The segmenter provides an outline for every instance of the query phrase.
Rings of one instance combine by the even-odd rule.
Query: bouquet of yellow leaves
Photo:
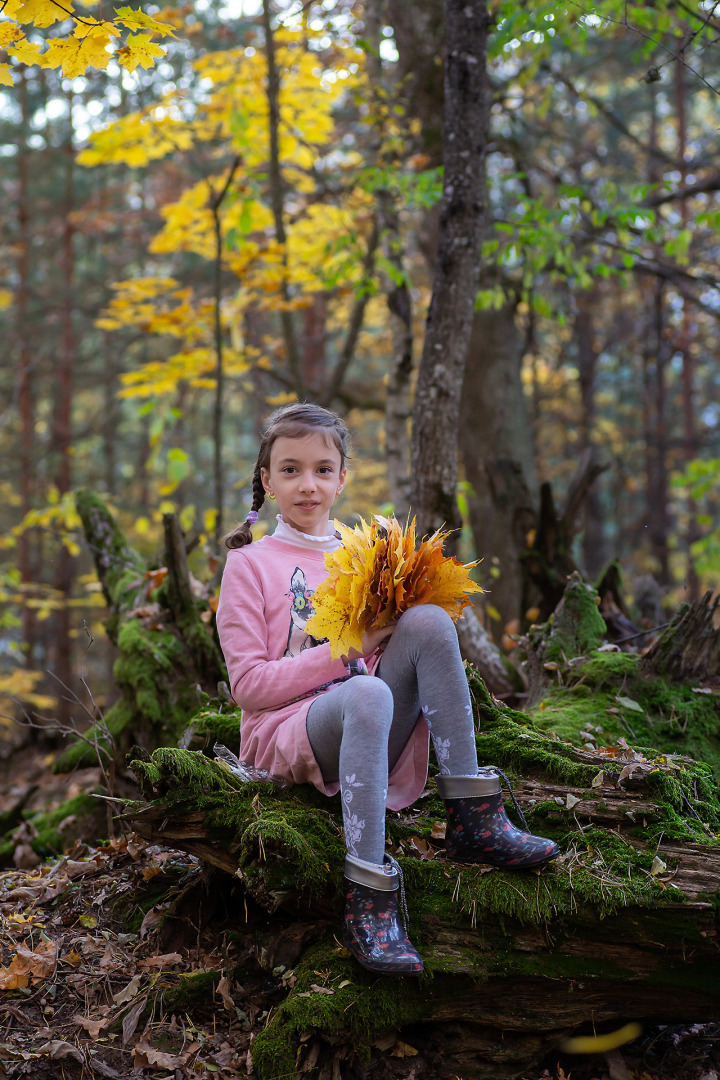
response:
[[[382,629],[408,609],[420,604],[431,603],[441,607],[456,621],[470,603],[466,594],[484,591],[468,574],[477,563],[461,564],[457,559],[443,556],[442,547],[447,532],[437,531],[416,550],[415,518],[404,527],[395,519],[376,515],[369,526],[362,518],[354,529],[338,524],[344,546],[324,556],[329,575],[319,586],[311,598],[316,613],[306,623],[306,631],[316,637],[329,639],[333,659],[347,654],[350,648],[361,649],[363,635],[373,629]]]

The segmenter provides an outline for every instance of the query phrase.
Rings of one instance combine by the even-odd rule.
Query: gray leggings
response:
[[[325,782],[340,781],[345,837],[348,851],[356,857],[381,865],[385,849],[385,811],[389,773],[395,765],[422,715],[429,728],[441,772],[453,775],[473,775],[478,771],[472,711],[467,681],[452,620],[441,608],[430,604],[414,607],[403,614],[387,644],[375,676],[356,676],[322,694],[310,707],[307,718],[307,734]]]

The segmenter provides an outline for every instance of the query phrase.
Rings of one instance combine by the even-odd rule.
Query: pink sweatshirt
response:
[[[331,685],[349,677],[343,661],[331,659],[329,642],[320,642],[304,631],[305,624],[313,612],[311,596],[326,575],[323,550],[309,550],[269,535],[243,548],[229,551],[222,582],[217,613],[218,632],[228,669],[233,697],[242,710],[240,760],[296,783],[310,782],[330,796],[339,790],[338,782],[325,784],[309,743],[306,728],[306,716],[312,702]],[[429,733],[422,716],[389,779],[387,806],[395,811],[411,804],[422,792],[427,776]],[[377,665],[376,657],[367,665],[371,673]]]

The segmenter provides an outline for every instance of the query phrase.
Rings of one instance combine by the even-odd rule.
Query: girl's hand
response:
[[[354,648],[350,648],[348,655],[341,658],[346,665],[349,661],[365,657],[373,653],[383,641],[386,641],[391,635],[396,627],[396,623],[392,622],[383,628],[370,631],[365,634],[362,639],[361,650],[359,651]]]

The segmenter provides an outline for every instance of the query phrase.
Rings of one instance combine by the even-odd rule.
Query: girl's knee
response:
[[[376,726],[381,729],[388,729],[392,721],[394,703],[392,693],[388,685],[375,676],[360,675],[352,678],[345,684],[347,697],[346,713],[350,713],[356,723],[361,723],[365,726]]]
[[[457,634],[452,620],[446,611],[437,605],[429,604],[422,604],[409,609],[400,616],[397,627],[410,632],[414,635],[425,638],[457,640]]]

